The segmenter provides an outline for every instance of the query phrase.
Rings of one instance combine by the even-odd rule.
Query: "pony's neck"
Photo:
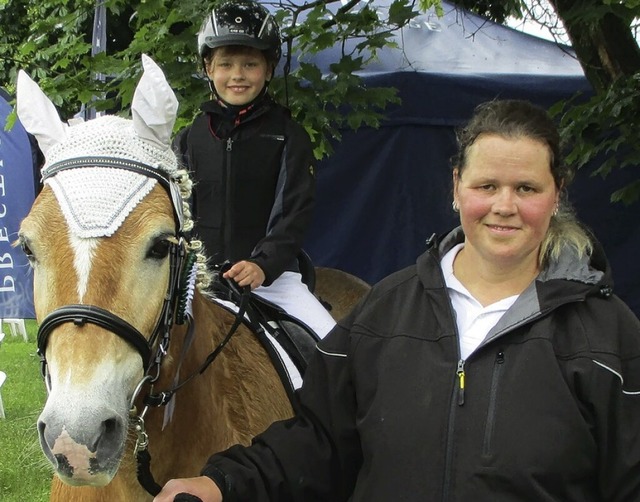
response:
[[[197,372],[195,377],[174,395],[175,405],[171,422],[163,428],[164,408],[151,410],[147,431],[149,435],[149,450],[152,456],[151,469],[157,483],[162,484],[170,477],[190,477],[198,475],[207,458],[215,451],[220,451],[238,443],[248,444],[256,431],[264,430],[273,420],[274,413],[278,418],[286,418],[292,414],[290,407],[287,413],[277,412],[288,399],[279,377],[264,350],[256,338],[244,325],[240,325],[229,342],[203,373],[199,373],[202,364],[226,336],[235,321],[235,316],[207,298],[196,289],[193,300],[194,333],[191,344],[180,369],[180,382]],[[174,327],[169,353],[162,370],[167,372],[160,381],[166,386],[172,383],[185,339],[185,326]],[[266,406],[273,409],[265,411],[265,407],[254,405],[256,395],[265,396]],[[157,391],[165,388],[158,384]]]

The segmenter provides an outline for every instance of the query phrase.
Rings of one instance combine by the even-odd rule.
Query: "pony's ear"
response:
[[[142,54],[143,74],[135,90],[132,102],[132,113],[134,128],[138,136],[158,144],[165,148],[170,148],[172,132],[176,118],[178,106],[178,101],[159,66],[148,56]]]
[[[41,150],[46,157],[48,150],[54,145],[66,139],[66,130],[68,126],[62,122],[54,105],[35,82],[21,69],[17,76],[16,101],[16,107],[17,115],[25,130],[35,136]]]

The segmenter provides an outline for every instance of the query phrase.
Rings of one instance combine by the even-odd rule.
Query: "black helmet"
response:
[[[223,46],[236,45],[253,47],[266,53],[267,58],[276,65],[281,55],[281,40],[278,26],[274,18],[264,6],[250,0],[229,1],[216,8],[206,17],[198,34],[198,53],[203,58],[207,50]]]

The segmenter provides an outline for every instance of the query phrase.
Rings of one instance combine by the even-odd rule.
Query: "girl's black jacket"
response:
[[[216,101],[209,101],[201,107],[203,113],[197,116],[192,125],[180,132],[174,142],[174,149],[189,169],[195,182],[192,199],[192,206],[196,236],[203,241],[207,254],[213,263],[249,259],[258,264],[265,273],[266,279],[263,285],[268,286],[286,270],[297,271],[297,257],[302,245],[304,234],[311,220],[315,197],[314,159],[310,140],[305,130],[291,118],[287,109],[273,102],[268,95],[264,95],[250,107],[230,113]]]
[[[422,255],[415,265],[390,276],[376,285],[358,307],[319,344],[299,393],[300,411],[296,418],[274,424],[248,448],[237,446],[212,457],[203,471],[224,489],[224,502],[242,501],[353,502],[425,501],[488,502],[640,502],[640,322],[623,302],[612,293],[608,265],[599,247],[589,261],[567,252],[538,276],[467,360],[461,360],[456,324],[440,265],[440,257],[464,236],[458,228]]]

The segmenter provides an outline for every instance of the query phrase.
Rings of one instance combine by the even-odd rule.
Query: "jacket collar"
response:
[[[490,331],[482,344],[483,345],[518,327],[528,323],[565,304],[581,300],[591,295],[610,296],[612,292],[612,279],[610,270],[601,245],[592,237],[594,251],[591,257],[578,258],[573,248],[565,247],[559,259],[550,263],[522,293],[510,309]],[[445,284],[440,264],[441,257],[455,245],[464,241],[464,234],[461,227],[457,227],[441,238],[433,238],[428,241],[428,251],[419,257],[417,264],[417,272],[421,282],[425,287],[445,290]]]
[[[563,250],[558,260],[552,261],[543,269],[535,280],[543,282],[556,279],[561,279],[580,282],[591,285],[603,282],[610,286],[612,285],[612,277],[610,267],[600,243],[592,237],[594,251],[591,256],[584,256],[579,258],[573,248],[566,246]],[[429,254],[439,263],[441,257],[457,244],[464,242],[464,233],[460,225],[441,237],[432,236],[427,242]]]
[[[242,106],[225,106],[219,99],[212,99],[202,104],[200,108],[203,112],[218,116],[225,120],[234,121],[238,120],[242,121],[246,120],[250,117],[269,108],[273,102],[269,94],[261,94],[251,102]]]

